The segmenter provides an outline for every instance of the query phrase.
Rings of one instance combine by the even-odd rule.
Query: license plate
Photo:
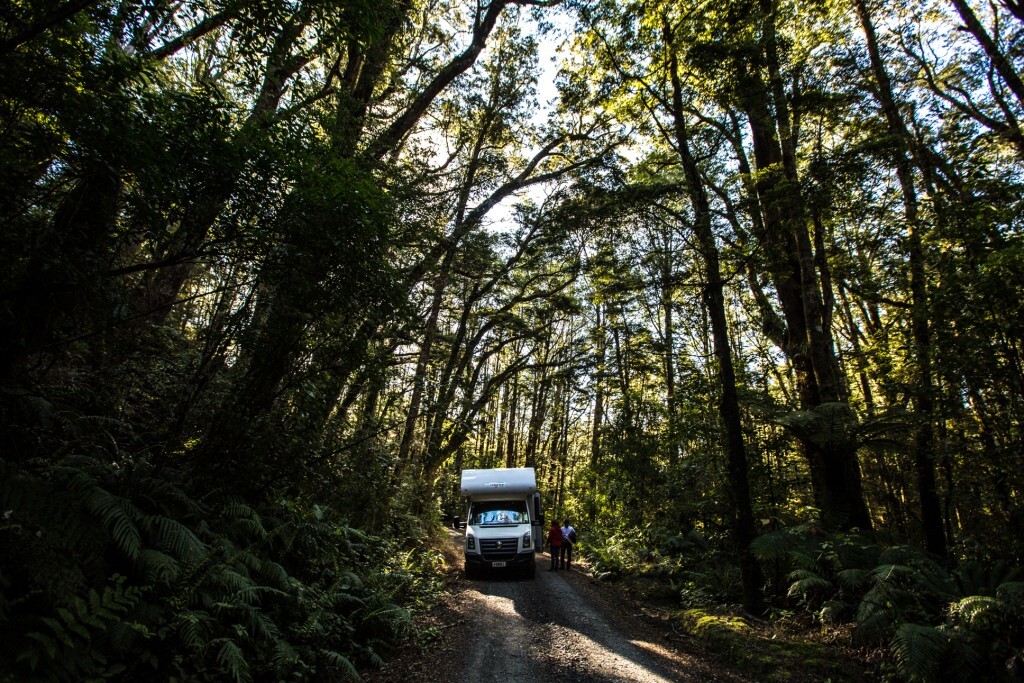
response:
[[[496,562],[492,562],[491,566],[495,568],[507,567],[506,566],[506,562],[502,561],[498,561]]]

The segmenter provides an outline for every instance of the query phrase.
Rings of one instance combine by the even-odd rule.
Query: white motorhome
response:
[[[504,468],[498,469],[462,470],[461,493],[467,500],[465,554],[466,577],[473,578],[490,569],[514,571],[532,579],[535,575],[535,555],[542,547],[543,518],[541,510],[540,494],[537,490],[534,468]]]

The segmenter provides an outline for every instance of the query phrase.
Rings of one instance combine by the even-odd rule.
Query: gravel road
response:
[[[667,644],[665,630],[646,623],[627,606],[606,593],[605,587],[575,570],[548,572],[549,560],[547,553],[537,555],[538,569],[535,580],[493,574],[477,580],[456,579],[452,597],[443,607],[439,627],[444,636],[420,653],[409,653],[368,678],[372,681],[493,682],[554,680],[563,683],[600,681],[658,683],[673,681],[737,680],[721,674],[705,662]],[[452,557],[461,566],[462,534],[451,531]]]

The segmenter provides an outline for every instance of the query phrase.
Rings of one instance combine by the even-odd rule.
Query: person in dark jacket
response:
[[[556,521],[552,521],[547,538],[547,542],[549,546],[549,550],[551,561],[551,566],[548,571],[554,571],[558,569],[559,560],[561,547],[563,542],[563,535],[561,529]]]

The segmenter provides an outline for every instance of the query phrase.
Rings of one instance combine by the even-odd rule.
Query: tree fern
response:
[[[169,550],[173,556],[182,561],[193,563],[199,562],[208,551],[207,545],[201,541],[193,531],[179,521],[163,515],[145,515],[139,519],[139,525],[146,533],[148,541],[159,548]]]
[[[142,576],[148,581],[154,583],[170,583],[175,581],[181,576],[182,570],[181,563],[177,560],[164,552],[151,548],[143,548],[139,554],[137,565]]]
[[[938,667],[948,649],[948,637],[938,628],[909,623],[904,623],[897,628],[890,644],[893,655],[901,673],[908,681],[925,683],[936,680]]]
[[[53,616],[40,616],[35,619],[34,627],[27,630],[25,637],[35,645],[22,647],[16,661],[27,663],[31,670],[59,680],[71,680],[95,675],[102,672],[112,674],[122,670],[122,665],[108,664],[107,657],[94,644],[105,637],[107,633],[139,599],[138,588],[125,588],[123,577],[115,576],[102,591],[90,590],[85,597],[75,596],[64,606],[56,607]]]
[[[786,529],[781,529],[759,536],[751,542],[750,547],[751,551],[757,559],[765,562],[783,560],[796,545],[792,532]]]
[[[352,679],[361,680],[358,670],[350,659],[339,653],[332,650],[320,650],[321,657],[328,663],[330,668]]]
[[[966,597],[954,604],[951,609],[951,615],[958,622],[973,630],[984,630],[999,624],[1005,617],[1005,603],[997,598],[979,595]]]
[[[847,589],[858,591],[867,585],[872,574],[867,570],[862,568],[855,567],[842,570],[836,573],[837,579],[840,585]]]
[[[205,648],[209,640],[214,625],[214,621],[208,612],[194,610],[188,610],[177,615],[174,626],[179,639],[184,646],[190,650],[199,651]]]
[[[91,514],[97,517],[101,523],[111,534],[119,550],[131,560],[137,559],[142,547],[141,536],[133,518],[138,514],[135,508],[125,499],[114,495],[99,486],[95,479],[82,472],[76,472],[71,475],[68,488],[73,497]]]
[[[830,581],[806,569],[798,569],[790,574],[789,577],[792,582],[788,592],[788,596],[805,596],[810,593],[828,590],[833,587]]]
[[[219,646],[217,652],[217,662],[221,669],[227,672],[236,683],[246,683],[251,680],[249,664],[242,649],[232,640],[228,638],[222,638],[210,642],[211,647]]]

